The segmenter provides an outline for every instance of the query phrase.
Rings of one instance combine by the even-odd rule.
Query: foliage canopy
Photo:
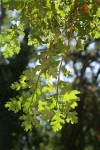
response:
[[[86,36],[90,36],[94,38],[98,38],[100,25],[99,19],[100,9],[98,6],[99,2],[92,0],[83,0],[85,1],[77,0],[56,0],[39,0],[35,1],[31,0],[3,0],[3,4],[7,11],[6,21],[8,20],[12,23],[11,28],[4,26],[2,29],[2,33],[0,36],[1,51],[5,58],[12,57],[20,52],[20,42],[19,37],[24,37],[24,28],[29,28],[28,45],[34,46],[36,50],[36,54],[34,54],[34,58],[31,60],[35,63],[34,67],[26,69],[22,74],[18,82],[14,82],[11,86],[11,88],[21,92],[21,95],[10,99],[10,101],[6,103],[5,107],[15,112],[22,111],[24,112],[19,119],[23,120],[22,126],[24,126],[26,131],[32,129],[32,125],[39,126],[41,124],[45,125],[48,121],[55,131],[60,130],[65,122],[70,122],[73,124],[77,122],[78,118],[75,109],[79,100],[78,96],[77,96],[80,92],[71,88],[71,84],[62,79],[62,74],[67,77],[72,76],[68,69],[66,69],[66,57],[74,51],[80,50],[84,49],[84,45],[86,44]],[[43,44],[45,48],[40,50],[38,47]],[[15,16],[13,12],[17,12]]]

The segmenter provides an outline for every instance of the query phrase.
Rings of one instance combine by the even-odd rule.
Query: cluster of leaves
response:
[[[59,130],[65,122],[65,121],[73,123],[76,123],[78,118],[77,117],[77,113],[74,111],[73,111],[77,105],[77,101],[80,99],[75,95],[80,93],[80,92],[76,90],[70,91],[69,89],[69,85],[63,81],[60,81],[59,84],[60,84],[58,88],[58,82],[53,83],[52,84],[51,79],[47,72],[45,74],[41,72],[36,76],[36,68],[38,68],[38,66],[36,67],[29,71],[29,70],[24,71],[24,72],[19,81],[12,84],[12,88],[17,90],[24,89],[23,93],[22,91],[22,96],[16,97],[17,98],[12,98],[10,102],[7,102],[7,104],[5,106],[9,108],[9,110],[13,110],[15,113],[22,109],[24,113],[20,118],[23,122],[22,124],[25,128],[26,131],[30,129],[31,129],[33,124],[37,126],[40,124],[43,125],[47,123],[45,122],[49,122],[55,131]]]
[[[61,71],[64,75],[68,76],[70,75],[69,71],[63,65],[64,60],[71,51],[72,50],[83,48],[86,41],[85,38],[86,35],[90,35],[97,38],[99,35],[99,31],[95,27],[100,25],[98,21],[100,9],[97,3],[89,0],[82,1],[78,0],[72,0],[68,1],[62,0],[39,0],[35,1],[31,0],[20,0],[22,1],[14,0],[4,0],[4,5],[7,10],[11,10],[16,9],[20,14],[18,18],[17,18],[20,22],[19,26],[15,24],[12,29],[7,29],[7,31],[2,31],[1,38],[2,47],[6,47],[2,54],[6,57],[13,56],[14,54],[19,52],[20,48],[18,37],[19,35],[23,35],[24,27],[27,25],[30,29],[28,40],[28,45],[34,45],[36,48],[42,44],[46,44],[46,49],[40,52],[35,55],[35,62],[39,61],[40,65],[36,65],[33,69],[26,70],[20,78],[19,82],[12,83],[12,88],[18,90],[22,90],[22,96],[12,98],[10,102],[7,102],[6,107],[15,112],[17,112],[22,109],[24,113],[20,118],[23,122],[22,124],[25,128],[26,131],[32,128],[33,123],[37,126],[40,124],[44,124],[48,121],[56,132],[57,131],[62,128],[62,124],[66,122],[76,123],[78,118],[77,119],[77,114],[74,110],[77,105],[77,101],[80,99],[76,96],[81,92],[69,88],[69,84],[61,80]],[[9,19],[13,20],[12,16]],[[74,46],[72,44],[74,39]],[[86,7],[89,9],[86,11]]]

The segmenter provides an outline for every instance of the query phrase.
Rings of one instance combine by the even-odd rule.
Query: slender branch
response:
[[[62,60],[60,62],[58,70],[57,69],[58,78],[57,91],[57,95],[56,108],[59,100],[59,88],[60,76],[61,69],[63,61],[65,57],[65,54],[62,58]]]
[[[57,71],[58,77],[57,91],[57,98],[56,107],[59,99],[59,85],[60,79],[60,75],[62,64],[64,60],[64,59],[66,56],[70,51],[70,41],[72,37],[73,31],[72,33],[72,29],[74,24],[74,19],[75,15],[77,12],[77,0],[74,1],[74,6],[73,13],[70,26],[70,33],[68,41],[68,48],[64,55],[63,56],[60,62],[59,67]]]
[[[69,54],[70,50],[70,42],[73,35],[72,29],[73,29],[74,22],[74,18],[77,12],[77,0],[75,0],[74,3],[74,8],[72,17],[70,27],[70,33],[68,41],[68,47],[67,51]]]

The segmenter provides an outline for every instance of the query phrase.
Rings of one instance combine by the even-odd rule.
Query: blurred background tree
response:
[[[64,146],[63,150],[71,150],[75,149],[80,150],[98,150],[100,147],[100,130],[99,126],[100,122],[100,97],[100,58],[99,60],[100,55],[100,51],[96,49],[90,49],[90,51],[86,50],[86,51],[77,52],[72,54],[71,57],[73,61],[74,62],[72,62],[75,75],[75,78],[73,82],[73,86],[79,87],[77,88],[80,89],[81,93],[80,97],[80,101],[78,105],[77,111],[79,115],[79,119],[78,124],[72,126],[70,125],[65,125],[63,128],[61,135],[62,135],[61,140]]]

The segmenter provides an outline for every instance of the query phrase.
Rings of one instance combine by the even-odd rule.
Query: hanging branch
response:
[[[74,7],[71,21],[70,28],[70,33],[68,41],[68,48],[62,58],[60,62],[60,63],[59,67],[57,71],[58,77],[57,91],[57,99],[56,106],[57,108],[57,104],[59,100],[59,85],[60,79],[60,75],[62,64],[64,60],[64,59],[66,56],[70,51],[70,41],[72,37],[73,33],[72,31],[74,23],[74,18],[77,12],[77,0],[75,0],[74,3]]]

